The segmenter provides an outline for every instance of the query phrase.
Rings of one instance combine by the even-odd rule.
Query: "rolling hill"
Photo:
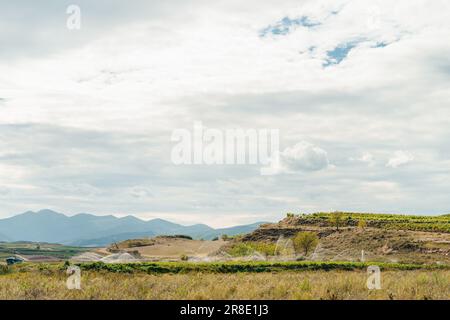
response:
[[[27,241],[57,243],[84,246],[103,246],[115,241],[119,241],[132,238],[138,238],[162,235],[172,235],[179,234],[191,236],[195,239],[211,239],[223,234],[234,235],[253,231],[264,222],[221,229],[215,229],[203,224],[197,224],[189,226],[185,226],[160,219],[145,221],[132,216],[120,218],[111,215],[105,216],[100,216],[84,213],[78,214],[70,217],[51,210],[46,209],[36,212],[29,211],[6,219],[0,219],[0,241]]]

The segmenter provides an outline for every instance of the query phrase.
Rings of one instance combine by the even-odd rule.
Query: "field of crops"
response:
[[[41,244],[29,242],[11,242],[13,243],[0,242],[0,259],[3,259],[12,255],[18,254],[28,256],[47,256],[56,258],[64,260],[86,251],[91,250],[90,248],[75,247],[69,246],[65,246],[57,244],[49,244],[45,243]]]
[[[450,215],[432,216],[401,215],[397,214],[385,214],[363,213],[359,213],[343,212],[343,226],[357,226],[359,221],[364,220],[368,227],[374,227],[399,230],[423,231],[434,232],[441,232],[450,233]],[[332,214],[322,212],[320,213],[293,215],[292,218],[298,219],[300,223],[309,224],[313,224],[325,226],[331,226]]]

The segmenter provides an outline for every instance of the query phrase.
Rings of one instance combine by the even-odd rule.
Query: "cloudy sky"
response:
[[[323,210],[433,214],[450,212],[450,29],[449,0],[347,1],[306,0],[284,1],[261,0],[175,1],[112,1],[0,0],[0,217],[7,217],[28,210],[53,209],[70,215],[81,212],[122,215],[132,214],[144,219],[159,217],[186,224],[201,222],[216,226],[227,226],[263,220],[276,221],[289,212],[313,212]],[[215,129],[279,129],[281,152],[285,169],[272,176],[261,176],[259,165],[176,165],[171,162],[172,134],[176,128],[191,129],[196,121]],[[81,30],[68,30],[66,8],[75,3],[81,10]]]

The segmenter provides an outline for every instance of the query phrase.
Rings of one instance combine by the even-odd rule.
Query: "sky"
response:
[[[288,212],[347,211],[425,214],[450,213],[450,19],[450,2],[446,0],[350,1],[307,0],[285,1],[228,0],[208,1],[80,0],[64,1],[0,0],[0,219],[29,210],[52,209],[70,215],[83,212],[122,216],[130,214],[143,219],[161,218],[185,224],[200,223],[221,227],[261,221],[278,221]],[[279,129],[282,169],[273,175],[261,175],[259,165],[176,165],[171,161],[172,133],[179,128],[192,129],[195,122],[220,130],[235,129]],[[80,30],[67,29],[68,5],[77,5],[81,11]]]

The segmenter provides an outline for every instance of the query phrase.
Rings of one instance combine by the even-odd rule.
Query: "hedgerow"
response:
[[[232,273],[247,272],[251,273],[260,272],[299,271],[324,270],[324,271],[339,270],[349,271],[356,270],[363,270],[371,265],[375,265],[379,266],[381,270],[415,270],[424,269],[428,270],[443,269],[450,269],[450,265],[425,265],[411,264],[389,263],[336,262],[324,262],[297,261],[293,262],[232,262],[210,263],[174,262],[153,262],[107,264],[102,262],[86,263],[78,264],[83,270],[102,271],[121,273],[128,273],[141,272],[153,274],[174,273],[204,272],[209,273]]]

